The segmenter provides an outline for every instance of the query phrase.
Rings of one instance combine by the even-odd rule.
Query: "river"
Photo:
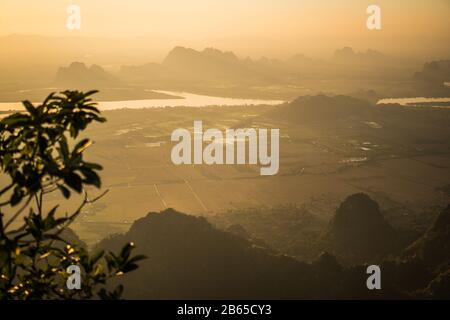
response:
[[[182,99],[152,99],[136,100],[114,101],[99,101],[97,107],[101,110],[114,110],[127,108],[134,109],[164,107],[175,107],[179,106],[194,107],[219,106],[229,106],[252,105],[275,105],[283,103],[285,101],[279,100],[244,99],[220,97],[201,95],[184,92],[162,91],[156,91],[159,92],[175,96],[182,97]],[[19,102],[15,102],[13,103],[0,103],[0,111],[19,110],[23,110],[23,105]]]

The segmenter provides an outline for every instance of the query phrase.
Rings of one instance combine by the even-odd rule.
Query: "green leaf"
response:
[[[91,145],[93,144],[92,140],[88,139],[83,139],[75,146],[73,152],[72,151],[72,156],[79,154],[80,154]]]
[[[27,100],[23,101],[22,103],[28,112],[33,116],[37,116],[38,113],[37,112],[36,108],[34,107],[32,103]]]
[[[138,268],[139,266],[137,264],[133,263],[127,263],[122,269],[121,267],[121,271],[124,273],[127,273],[132,271]]]
[[[10,202],[11,206],[15,206],[16,205],[22,200],[24,195],[23,192],[20,188],[16,187],[11,197]]]
[[[47,216],[44,221],[44,229],[46,230],[50,230],[56,227],[57,225],[56,221],[54,217],[57,209],[59,205],[57,205],[51,209],[47,215]]]
[[[75,173],[71,172],[64,178],[64,182],[70,187],[79,193],[82,191],[82,179]]]
[[[120,298],[123,292],[124,288],[124,286],[122,285],[118,285],[114,291],[114,294],[115,298]]]
[[[130,259],[127,261],[132,262],[137,262],[148,258],[147,256],[143,255],[137,255],[135,256],[134,256]]]
[[[104,250],[98,250],[91,256],[90,260],[92,264],[95,264],[104,254]]]
[[[55,92],[53,92],[49,94],[45,100],[44,99],[43,105],[47,105],[48,102],[53,99],[53,98],[55,94]]]
[[[69,189],[62,185],[59,185],[57,186],[58,188],[66,199],[70,198],[71,193]]]
[[[98,90],[90,90],[92,91],[87,91],[89,92],[84,93],[84,97],[86,97],[90,96],[99,92]]]
[[[61,139],[59,142],[60,149],[59,147],[61,157],[66,160],[69,158],[69,150],[67,142],[67,140],[63,135]]]
[[[94,163],[85,162],[84,165],[84,167],[89,168],[95,170],[101,170],[104,168],[101,165]]]
[[[101,185],[101,180],[98,174],[92,170],[88,168],[82,167],[80,170],[84,176],[85,178],[84,183],[91,185],[93,185],[100,189]]]
[[[1,120],[1,123],[5,125],[12,126],[20,125],[24,125],[28,124],[30,120],[29,116],[24,114],[16,113]]]
[[[122,249],[120,255],[124,260],[128,259],[128,256],[129,258],[131,252],[134,248],[135,247],[134,243],[130,242],[129,241]]]

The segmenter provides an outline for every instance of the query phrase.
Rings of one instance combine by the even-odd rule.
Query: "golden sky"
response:
[[[276,55],[299,52],[318,53],[347,45],[360,49],[372,48],[394,52],[404,51],[417,52],[435,50],[437,54],[444,55],[449,52],[450,8],[450,0],[376,0],[371,1],[357,0],[155,0],[0,0],[0,35],[17,34],[30,34],[50,36],[147,37],[171,40],[177,44],[194,47],[212,46],[249,53],[255,53],[269,51]],[[369,31],[366,27],[366,10],[369,4],[376,4],[381,7],[382,17],[382,31]],[[78,4],[81,9],[81,30],[69,31],[66,27],[67,14],[66,9],[69,4]]]

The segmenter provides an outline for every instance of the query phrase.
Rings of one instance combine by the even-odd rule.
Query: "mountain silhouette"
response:
[[[197,51],[193,49],[179,47],[175,47],[167,56],[161,64],[176,73],[180,77],[203,78],[212,81],[227,80],[242,81],[242,77],[247,77],[251,76],[251,72],[245,67],[243,62],[239,59],[231,52],[223,52],[219,50],[211,48],[207,48],[202,51]]]
[[[429,62],[424,65],[422,70],[414,74],[414,79],[425,82],[443,83],[450,80],[450,60],[441,60],[439,61],[435,61]]]
[[[341,265],[342,252],[334,253],[328,250],[319,255],[312,263],[304,263],[266,248],[241,236],[214,228],[205,218],[190,216],[170,209],[157,213],[149,213],[146,217],[136,220],[127,233],[112,236],[101,241],[97,246],[103,249],[117,251],[125,241],[133,241],[136,245],[136,254],[145,254],[148,258],[142,261],[138,269],[109,284],[114,286],[120,283],[125,285],[125,298],[144,299],[293,299],[344,298],[348,299],[426,297],[438,294],[448,295],[446,289],[447,273],[430,274],[417,259],[402,262],[376,259],[383,272],[383,291],[369,291],[366,286],[366,264],[356,263],[349,266]],[[338,209],[335,218],[330,222],[329,239],[332,244],[331,249],[340,249],[358,255],[358,259],[392,251],[388,246],[395,246],[394,230],[385,222],[376,203],[365,194],[355,194],[347,198]]]
[[[356,52],[350,47],[343,47],[345,48],[339,49],[334,52],[332,60],[337,63],[350,64],[383,64],[387,63],[392,62],[391,58],[376,50],[369,49],[364,52]]]
[[[375,105],[379,100],[383,98],[383,96],[373,90],[367,90],[359,89],[361,90],[354,91],[348,94],[348,96],[367,101]]]
[[[431,227],[427,230],[423,236],[418,239],[406,249],[405,248],[404,256],[411,258],[421,258],[428,266],[432,266],[435,268],[450,268],[450,205],[448,205],[438,216]]]
[[[133,272],[122,277],[120,283],[125,285],[125,297],[139,299],[267,299],[353,297],[370,297],[371,293],[366,290],[363,271],[342,268],[331,254],[321,255],[314,264],[303,263],[284,255],[276,254],[241,237],[213,228],[204,218],[189,216],[170,209],[158,213],[151,213],[135,222],[126,234],[109,237],[98,244],[102,249],[117,250],[124,241],[132,241],[137,245],[136,252],[147,255],[148,259],[142,261],[139,268]]]
[[[318,121],[322,122],[327,121],[334,121],[345,118],[358,116],[361,117],[368,114],[372,109],[372,105],[367,101],[347,96],[340,95],[336,96],[317,95],[315,96],[302,96],[287,104],[281,108],[281,115],[286,119],[290,121],[300,123],[310,121]]]
[[[108,86],[117,85],[119,82],[115,77],[107,72],[101,67],[95,64],[88,67],[83,63],[79,62],[73,62],[67,67],[60,67],[57,72],[55,81],[56,85],[63,87],[76,87],[80,88],[93,87],[99,88]]]
[[[194,50],[194,49],[177,46],[170,51],[164,59],[161,64],[151,63],[140,66],[123,66],[119,73],[120,77],[127,80],[139,81],[159,85],[182,86],[192,83],[196,83],[198,85],[232,83],[240,83],[258,76],[257,72],[248,67],[245,61],[240,59],[232,52],[225,52],[212,48],[207,48],[201,51]]]
[[[298,297],[306,294],[298,282],[304,281],[308,266],[284,255],[274,255],[264,248],[256,246],[246,239],[213,228],[205,219],[186,215],[172,209],[168,209],[160,213],[151,213],[135,222],[126,234],[114,236],[101,242],[98,247],[117,250],[124,241],[134,241],[137,246],[136,252],[142,253],[150,257],[141,264],[139,269],[123,278],[129,298],[159,298],[182,299],[197,298],[201,299]]]
[[[357,193],[346,198],[337,209],[335,215],[330,222],[329,226],[324,239],[327,248],[341,259],[347,263],[362,263],[368,261],[376,257],[382,257],[399,249],[399,240],[394,229],[387,223],[380,211],[378,204],[367,195],[363,193]]]
[[[404,67],[405,61],[389,57],[375,50],[368,50],[364,52],[356,52],[350,48],[338,49],[331,59],[312,59],[300,53],[286,59],[274,59],[265,57],[255,58],[240,58],[233,52],[210,48],[200,50],[179,46],[175,46],[166,56],[161,63],[149,63],[141,65],[123,65],[117,75],[122,80],[143,85],[176,90],[195,92],[212,95],[257,96],[278,96],[288,100],[299,94],[298,90],[306,90],[316,93],[318,90],[309,87],[306,83],[315,83],[319,81],[322,87],[325,78],[327,82],[337,79],[344,80],[343,85],[349,90],[345,83],[358,79],[366,86],[367,80],[382,79],[389,77],[395,77],[398,73],[398,66],[402,65],[402,72],[410,74],[411,70]],[[270,87],[270,90],[260,90],[264,87]]]
[[[202,51],[197,51],[193,49],[177,46],[170,51],[164,60],[162,64],[168,66],[183,67],[187,64],[194,63],[194,67],[203,67],[211,65],[220,65],[224,63],[233,64],[238,64],[241,62],[236,56],[233,52],[223,52],[217,49],[213,48],[206,48]]]
[[[415,81],[415,90],[421,94],[427,96],[433,96],[448,97],[450,94],[450,86],[447,84],[450,83],[450,60],[442,60],[438,61],[432,61],[427,63],[423,66],[422,70],[415,73],[413,78]]]

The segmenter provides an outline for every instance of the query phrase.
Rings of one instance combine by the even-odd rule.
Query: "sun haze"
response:
[[[447,0],[413,1],[400,0],[396,1],[379,0],[376,4],[380,6],[382,15],[382,31],[370,31],[366,28],[367,8],[371,3],[353,0],[344,2],[335,0],[323,2],[308,0],[250,0],[246,1],[234,0],[223,1],[191,0],[144,1],[134,0],[100,0],[94,1],[80,0],[76,1],[46,0],[37,1],[29,0],[2,0],[0,4],[0,36],[15,34],[29,34],[45,36],[69,36],[121,38],[148,37],[148,46],[156,45],[153,41],[164,44],[164,50],[173,45],[181,45],[199,48],[207,46],[213,46],[235,51],[244,55],[252,55],[287,56],[297,52],[315,55],[325,55],[332,49],[345,44],[361,50],[370,47],[389,52],[416,55],[443,55],[449,51],[450,4]],[[67,8],[71,4],[77,4],[81,9],[81,30],[71,30],[66,29]]]

